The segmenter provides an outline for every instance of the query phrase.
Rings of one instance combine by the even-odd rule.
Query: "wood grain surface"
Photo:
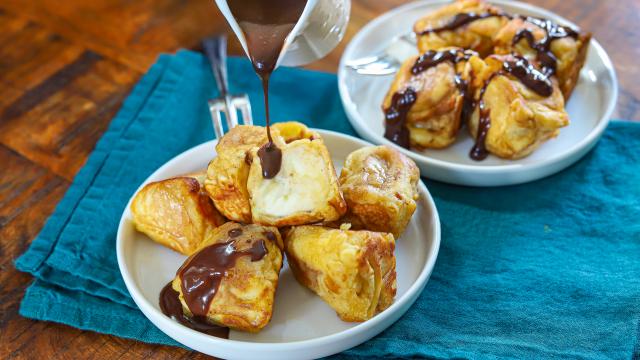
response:
[[[18,316],[19,303],[32,277],[14,270],[13,262],[28,246],[50,215],[133,85],[161,52],[172,52],[179,48],[198,49],[201,38],[220,32],[230,32],[212,0],[95,0],[91,1],[73,0],[0,0],[0,359],[115,358],[206,358],[202,354],[165,346],[156,346],[76,329],[59,324],[29,320]],[[528,1],[558,13],[594,34],[612,57],[620,82],[620,96],[614,117],[638,121],[640,117],[640,28],[640,0],[533,0]],[[308,67],[334,72],[344,47],[360,28],[374,17],[404,2],[399,0],[353,0],[351,18],[345,39],[329,56]],[[230,54],[240,54],[240,47],[231,35]]]

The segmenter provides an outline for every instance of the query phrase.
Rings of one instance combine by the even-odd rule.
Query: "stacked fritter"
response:
[[[211,161],[205,174],[192,174],[147,184],[134,197],[131,207],[136,228],[157,242],[189,256],[161,296],[175,296],[160,301],[162,310],[182,323],[200,330],[206,324],[253,332],[259,331],[270,322],[280,270],[285,255],[298,282],[312,290],[331,306],[343,321],[365,321],[392,305],[396,292],[395,242],[403,232],[416,208],[419,173],[413,161],[392,148],[384,146],[362,148],[350,154],[338,178],[328,151],[320,134],[297,122],[274,124],[271,128],[273,141],[282,152],[281,168],[273,177],[264,177],[259,151],[268,141],[265,128],[257,126],[239,126],[230,130],[216,145],[217,156]],[[167,304],[176,304],[177,312],[165,311]]]
[[[560,128],[570,124],[564,107],[576,84],[580,70],[584,64],[590,38],[590,34],[540,18],[510,14],[481,0],[458,0],[421,18],[414,25],[420,56],[407,59],[400,68],[382,104],[385,115],[386,138],[405,148],[444,148],[454,143],[462,125],[466,124],[475,144],[470,153],[471,159],[482,160],[490,153],[505,159],[517,159],[527,156],[545,141],[558,135]]]

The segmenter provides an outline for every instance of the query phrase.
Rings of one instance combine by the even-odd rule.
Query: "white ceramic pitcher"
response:
[[[336,47],[343,37],[345,33],[349,19],[350,11],[350,0],[308,0],[299,20],[285,41],[282,52],[280,54],[277,65],[298,66],[310,63],[323,57]],[[244,50],[248,54],[246,40],[240,27],[231,13],[226,0],[214,0],[239,40]]]

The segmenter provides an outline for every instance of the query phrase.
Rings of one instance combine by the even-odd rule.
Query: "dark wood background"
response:
[[[201,354],[164,346],[156,346],[76,329],[53,323],[32,321],[18,316],[19,303],[32,278],[15,270],[13,262],[28,246],[65,192],[132,86],[162,52],[172,52],[179,48],[197,48],[202,38],[228,29],[212,0],[91,0],[0,0],[0,358],[165,358],[205,358]],[[534,0],[530,2],[557,12],[593,33],[611,55],[620,80],[620,96],[615,117],[640,121],[640,64],[640,0]],[[334,72],[346,42],[369,20],[403,2],[399,0],[353,0],[351,18],[346,38],[329,56],[308,67]],[[240,55],[238,43],[232,39],[230,53]]]

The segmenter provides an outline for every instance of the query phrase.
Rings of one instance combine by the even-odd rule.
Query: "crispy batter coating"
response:
[[[286,143],[279,135],[274,141],[282,152],[282,164],[280,170],[274,178],[266,179],[262,176],[262,165],[257,155],[258,147],[252,150],[252,162],[247,183],[247,187],[250,197],[252,221],[259,224],[277,226],[286,226],[307,224],[316,222],[337,220],[346,210],[346,205],[339,188],[336,174],[331,158],[322,138],[318,134],[307,130],[309,136]]]
[[[455,64],[449,61],[441,63],[417,74],[412,74],[412,68],[416,62],[417,56],[406,59],[397,73],[386,95],[382,106],[383,110],[390,107],[394,93],[410,88],[417,93],[416,100],[407,113],[406,126],[409,131],[410,146],[420,148],[445,148],[454,142],[460,127],[464,96],[457,83],[456,73],[460,74],[460,80],[470,81],[470,67],[466,61],[461,61]]]
[[[499,75],[492,78],[486,89],[483,99],[486,107],[489,111],[490,125],[486,138],[485,147],[491,153],[500,157],[510,159],[517,159],[527,156],[545,141],[558,135],[559,128],[569,125],[568,115],[565,111],[563,97],[555,78],[551,78],[553,91],[551,95],[547,97],[541,96],[530,89],[514,77],[507,75]],[[482,84],[495,73],[501,70],[504,61],[515,59],[511,55],[493,55],[483,60],[474,56],[470,60],[475,75],[474,86],[477,90],[476,95],[477,100]],[[479,106],[475,110],[470,118],[468,127],[473,137],[477,137],[479,118]]]
[[[217,208],[223,215],[231,220],[246,223],[251,223],[251,209],[249,201],[249,194],[246,186],[250,167],[249,151],[264,144],[268,141],[265,127],[241,125],[233,128],[221,138],[216,147],[217,155],[209,164],[207,171],[207,178],[205,182],[205,188]]]
[[[200,247],[198,251],[212,244],[223,243],[230,240],[229,231],[236,229],[241,229],[242,233],[233,239],[238,250],[250,249],[257,241],[263,240],[267,251],[263,258],[257,261],[251,261],[250,257],[240,257],[236,262],[234,267],[226,271],[218,289],[210,304],[207,315],[208,322],[238,330],[253,332],[258,332],[268,324],[272,316],[274,299],[283,258],[280,247],[282,243],[282,238],[277,228],[257,225],[244,225],[228,222],[213,231],[209,231],[204,242]],[[172,284],[173,289],[180,293],[179,297],[186,315],[192,316],[182,292],[180,278],[178,274]]]
[[[481,0],[458,0],[429,13],[414,24],[414,30],[418,36],[418,47],[420,54],[430,50],[436,50],[447,47],[459,47],[476,51],[482,56],[487,56],[493,52],[493,37],[506,22],[507,18],[500,16],[493,16],[477,20],[452,30],[432,32],[421,35],[425,30],[440,28],[450,23],[457,14],[469,13],[480,14],[501,14],[500,9]]]
[[[589,33],[579,32],[577,39],[569,36],[553,40],[550,44],[550,49],[557,60],[556,76],[558,77],[559,85],[566,101],[568,100],[573,90],[577,83],[580,71],[585,62],[591,36]],[[512,43],[514,38],[519,31],[526,30],[531,32],[536,43],[538,43],[545,38],[546,33],[543,29],[532,23],[526,21],[520,18],[514,18],[505,25],[495,36],[495,54],[504,54],[517,53],[525,57],[531,62],[535,62],[537,53],[524,38],[520,40],[514,46]]]
[[[289,143],[296,140],[322,138],[317,132],[311,130],[306,126],[300,122],[292,121],[288,122],[282,122],[271,125],[271,129],[280,136],[285,143]]]
[[[136,230],[143,232],[153,240],[186,255],[192,254],[204,239],[206,233],[221,225],[226,221],[215,208],[210,198],[204,191],[198,178],[203,178],[205,174],[194,174],[190,176],[177,177],[147,184],[136,194],[131,204],[131,209]]]
[[[357,322],[366,321],[392,304],[396,293],[396,278],[394,250],[395,246],[393,235],[367,231],[356,231],[326,228],[321,226],[299,226],[291,229],[287,234],[285,240],[285,250],[289,264],[298,282],[312,290],[333,308],[343,321]]]
[[[419,176],[419,170],[413,161],[393,148],[387,146],[363,147],[353,152],[347,157],[340,176],[340,184],[349,210],[342,220],[351,223],[354,229],[363,229],[381,232],[392,233],[396,240],[400,237],[410,220],[416,208],[416,201],[419,197],[417,187]]]

